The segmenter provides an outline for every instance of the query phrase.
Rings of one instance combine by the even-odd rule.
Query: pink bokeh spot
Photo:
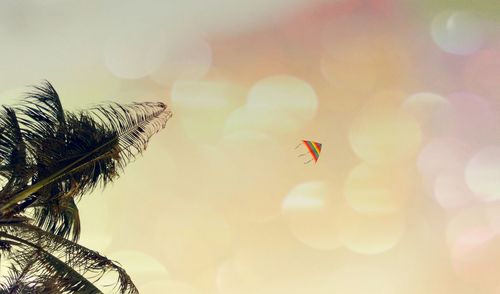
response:
[[[467,143],[458,139],[450,137],[435,138],[429,142],[424,146],[419,155],[417,161],[417,166],[424,178],[435,178],[440,173],[445,170],[456,170],[464,167],[470,152],[470,148]]]
[[[464,67],[463,74],[464,83],[469,90],[476,92],[486,97],[490,97],[492,98],[500,96],[500,85],[499,81],[500,71],[500,48],[494,48],[492,49],[488,49],[482,50],[473,56],[469,58]]]
[[[486,100],[479,96],[471,93],[463,92],[458,92],[448,96],[448,98],[455,110],[455,123],[456,127],[454,131],[455,135],[466,140],[473,145],[477,145],[483,143],[488,143],[492,138],[492,136],[497,130],[496,124],[497,120],[491,109],[491,105]]]
[[[487,227],[477,227],[465,233],[460,237],[457,240],[453,246],[453,253],[454,257],[463,260],[471,259],[470,258],[469,254],[473,251],[483,246],[490,241],[496,236],[496,233]]]
[[[455,273],[460,276],[463,280],[470,282],[490,283],[497,280],[497,273],[490,270],[500,261],[500,251],[498,245],[500,240],[495,232],[488,227],[476,227],[466,232],[456,240],[451,249],[452,263]]]
[[[463,170],[446,170],[438,175],[435,181],[434,186],[434,196],[442,208],[449,209],[456,209],[464,207],[469,204],[475,201],[472,193],[466,186],[464,177]]]

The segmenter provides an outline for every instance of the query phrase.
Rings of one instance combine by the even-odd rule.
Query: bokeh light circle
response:
[[[227,117],[235,107],[235,101],[241,94],[241,89],[236,85],[226,81],[190,80],[177,80],[173,85],[171,92],[172,106],[174,113],[179,112],[183,114],[179,118],[183,129],[186,135],[195,142],[200,143],[214,143],[221,139],[225,126]]]
[[[484,209],[479,206],[471,206],[457,214],[449,221],[446,232],[452,266],[456,274],[463,280],[471,282],[484,282],[491,279],[498,280],[495,273],[491,271],[491,267],[500,261],[499,239],[497,234],[492,227],[489,219],[486,214]]]
[[[312,181],[299,184],[292,189],[283,200],[282,205],[282,211],[288,221],[292,233],[298,240],[314,249],[329,250],[335,249],[341,246],[338,240],[336,225],[336,217],[338,204],[333,201],[332,192],[329,186],[326,182],[318,181]]]
[[[443,208],[450,209],[455,209],[464,207],[475,199],[465,183],[465,177],[463,169],[452,170],[450,169],[440,173],[435,180],[434,187],[434,196],[436,200]]]
[[[375,214],[395,212],[403,206],[406,200],[408,181],[400,169],[394,169],[379,167],[373,167],[363,163],[354,167],[347,178],[344,188],[344,196],[348,205],[353,209],[361,213],[375,213]]]
[[[457,92],[446,96],[453,106],[455,119],[454,120],[454,135],[459,138],[466,140],[475,145],[487,144],[492,142],[493,135],[497,133],[499,129],[496,116],[493,112],[493,105],[485,98],[469,92]]]
[[[446,230],[446,238],[448,245],[450,249],[461,239],[463,234],[468,232],[480,229],[484,231],[487,231],[489,227],[489,221],[485,214],[483,209],[478,206],[471,206],[466,209],[464,209],[454,214],[448,222]]]
[[[242,277],[238,271],[233,260],[227,260],[218,267],[216,274],[215,282],[218,293],[224,294],[243,293],[250,293],[248,289],[249,286]]]
[[[278,75],[265,78],[259,81],[251,88],[247,98],[247,107],[260,109],[265,106],[274,110],[279,109],[283,110],[295,120],[302,122],[307,122],[315,116],[318,106],[317,96],[311,85],[305,81],[293,76],[283,75]]]
[[[472,91],[486,97],[498,98],[500,93],[500,85],[498,82],[498,78],[500,75],[500,48],[498,46],[481,50],[469,58],[464,65],[463,75],[465,86]]]
[[[456,242],[451,250],[452,263],[454,271],[464,280],[470,282],[486,282],[490,283],[498,280],[498,274],[495,273],[490,269],[500,262],[500,249],[499,251],[500,239],[491,230],[487,229],[477,228],[476,230],[470,231],[463,234],[460,239]]]
[[[113,36],[109,39],[105,49],[105,64],[112,73],[118,77],[125,79],[139,79],[147,76],[157,69],[164,60],[167,49],[167,43],[165,38],[160,31],[154,29],[148,30],[131,30],[124,33]]]
[[[395,247],[399,242],[403,235],[405,230],[405,218],[403,214],[399,213],[380,215],[376,215],[362,214],[355,211],[348,207],[343,207],[339,213],[337,221],[338,227],[339,238],[342,244],[348,249],[357,253],[370,255],[383,253],[388,251]]]
[[[449,170],[463,170],[466,162],[468,159],[470,148],[466,142],[452,137],[439,137],[431,140],[423,147],[418,156],[417,161],[417,166],[422,175],[427,179],[435,179],[441,172]]]
[[[428,92],[419,92],[421,93],[416,93],[406,98],[402,104],[402,109],[416,119],[420,126],[424,135],[435,137],[444,135],[450,131],[452,127],[452,107],[447,99],[437,94]]]
[[[349,131],[349,142],[355,154],[360,158],[370,163],[377,164],[384,162],[389,163],[393,163],[408,159],[415,155],[419,149],[422,138],[422,133],[419,125],[415,119],[395,106],[395,102],[399,102],[404,95],[398,92],[382,92],[374,97],[362,110],[353,121]]]
[[[467,186],[475,193],[475,195],[484,201],[495,201],[500,199],[500,146],[488,146],[480,150],[471,158],[466,167],[465,173]]]
[[[224,134],[230,134],[234,132],[249,131],[277,134],[286,134],[300,130],[301,124],[288,113],[281,109],[272,109],[274,108],[264,106],[260,107],[251,107],[243,106],[232,111],[228,116],[225,123],[224,130]]]
[[[434,41],[442,50],[449,53],[463,55],[470,54],[480,49],[484,41],[484,29],[481,19],[473,13],[466,11],[446,11],[435,16],[431,25],[431,34]]]
[[[170,46],[167,50],[165,58],[163,62],[151,75],[152,79],[159,84],[168,86],[172,84],[172,82],[178,79],[185,80],[197,80],[202,78],[209,72],[212,62],[212,50],[208,42],[200,38],[195,38],[191,40],[184,42],[179,46]]]

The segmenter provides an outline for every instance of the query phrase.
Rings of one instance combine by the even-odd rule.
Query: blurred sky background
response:
[[[54,85],[68,109],[82,109],[102,101],[164,101],[175,113],[164,131],[154,137],[143,157],[131,164],[113,186],[86,196],[81,202],[82,243],[122,263],[143,293],[196,294],[299,294],[500,293],[500,2],[491,0],[187,0],[181,1],[5,0],[0,2],[0,104],[14,103],[31,86],[47,79]],[[302,138],[321,142],[324,148],[317,164],[304,165],[295,148]]]

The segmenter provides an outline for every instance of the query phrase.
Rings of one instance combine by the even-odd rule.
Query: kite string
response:
[[[309,152],[303,153],[298,155],[298,157],[302,157],[310,154],[313,158],[303,163],[307,164],[314,160],[316,162],[318,158],[321,151],[321,144],[313,141],[303,141],[294,148],[297,149],[303,145]]]

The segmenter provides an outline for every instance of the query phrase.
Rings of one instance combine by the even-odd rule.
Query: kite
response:
[[[299,155],[299,157],[309,155],[313,158],[303,163],[306,164],[314,160],[315,164],[319,158],[321,150],[322,144],[317,142],[312,141],[302,140],[302,141],[295,149],[300,148],[298,147],[304,146],[307,150],[307,152]]]

